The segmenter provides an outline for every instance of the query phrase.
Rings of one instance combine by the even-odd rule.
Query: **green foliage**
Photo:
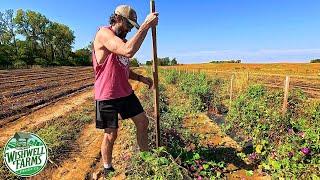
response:
[[[320,63],[320,59],[313,59],[315,60],[311,60],[310,63]]]
[[[79,66],[88,66],[92,65],[91,56],[91,50],[88,48],[81,48],[83,49],[79,49],[74,52],[74,58],[73,56],[74,61],[74,65]]]
[[[132,58],[130,61],[130,67],[139,67],[139,60],[138,62],[137,58]]]
[[[172,84],[176,84],[180,90],[184,92],[191,100],[191,105],[195,111],[205,111],[211,108],[222,108],[222,103],[221,89],[223,82],[221,79],[209,79],[205,73],[201,73],[191,74],[193,73],[180,72],[176,70],[162,70],[165,82],[165,83]]]
[[[189,151],[183,152],[180,156],[184,166],[185,168],[186,166],[190,173],[193,178],[210,177],[210,179],[214,179],[216,178],[221,179],[223,176],[223,171],[226,171],[226,163],[222,161],[217,159],[216,156],[224,156],[221,154],[214,154],[213,151],[206,148],[201,148],[194,151]]]
[[[320,132],[318,123],[319,119],[319,115],[320,103],[309,104],[305,104],[307,99],[304,93],[300,90],[296,90],[290,93],[288,103],[288,111],[284,117],[281,116],[281,110],[283,98],[283,92],[268,90],[263,85],[253,85],[248,88],[246,92],[235,99],[229,111],[225,126],[226,133],[233,133],[251,141],[253,145],[253,152],[248,152],[248,159],[254,163],[260,164],[261,168],[270,173],[275,177],[282,177],[298,179],[304,179],[313,175],[319,176],[316,164],[320,162],[319,155],[319,136]],[[302,152],[303,147],[306,154]]]
[[[46,59],[40,58],[35,58],[35,64],[39,65],[44,66],[44,67],[48,65],[48,61]]]
[[[152,61],[146,61],[146,65],[149,66],[153,65],[152,64]]]
[[[12,65],[12,61],[10,57],[11,52],[12,52],[11,46],[8,45],[4,45],[0,44],[0,65],[3,66],[8,66]]]
[[[249,140],[253,145],[252,149],[239,154],[239,158],[245,159],[260,169],[276,178],[297,179],[319,178],[319,154],[320,144],[319,140],[320,128],[319,122],[320,118],[320,101],[309,101],[303,92],[299,90],[290,91],[288,103],[288,111],[284,117],[281,114],[283,95],[282,91],[268,89],[262,85],[253,85],[239,95],[234,101],[231,106],[227,117],[225,126],[226,133],[231,133],[245,140],[240,144],[245,145]],[[181,126],[184,117],[192,112],[195,106],[196,102],[203,102],[200,97],[209,92],[212,92],[210,104],[221,102],[222,98],[219,94],[223,82],[219,79],[209,80],[200,74],[180,73],[176,71],[165,70],[160,72],[166,85],[160,85],[160,97],[161,135],[162,145],[166,146],[166,153],[171,156],[164,155],[158,156],[153,152],[145,154],[134,161],[140,165],[138,169],[148,169],[148,172],[143,172],[142,177],[138,171],[134,171],[134,178],[164,178],[159,166],[163,165],[164,170],[168,166],[166,163],[168,159],[172,158],[176,161],[171,163],[180,166],[180,172],[186,172],[192,178],[217,179],[221,179],[225,178],[226,164],[237,161],[237,154],[234,149],[217,147],[213,148],[202,148],[195,146],[189,146],[193,143],[197,144],[198,138]],[[152,103],[152,94],[145,91],[142,95],[147,108],[147,112],[153,112]],[[155,129],[154,121],[151,121],[151,132]],[[245,172],[249,176],[253,175],[252,169]],[[172,86],[178,89],[172,93]],[[150,137],[155,138],[154,133]],[[170,98],[166,96],[170,93]],[[155,174],[161,174],[156,177]],[[218,94],[216,98],[214,94]]]
[[[176,59],[177,58],[173,58],[171,61],[170,65],[177,65],[178,63]]]
[[[35,11],[18,9],[15,14],[13,10],[7,10],[4,12],[0,12],[0,66],[11,66],[14,68],[19,68],[23,66],[30,65],[52,66],[53,65],[90,65],[90,59],[88,56],[91,52],[86,49],[81,49],[75,52],[75,57],[73,57],[72,48],[75,38],[74,33],[68,26],[55,22],[51,21],[45,16]]]
[[[190,150],[191,144],[198,144],[198,137],[195,136],[189,131],[182,126],[184,117],[192,111],[192,106],[188,104],[189,100],[183,101],[184,102],[168,100],[168,86],[160,84],[160,109],[161,123],[160,125],[162,134],[161,135],[161,144],[167,148],[166,153],[176,161],[171,163],[176,164],[180,167],[180,172],[184,173],[184,178],[180,177],[174,177],[180,179],[192,178],[199,178],[203,177],[213,179],[217,178],[218,179],[223,177],[223,172],[225,169],[225,163],[216,157],[223,157],[225,156],[218,153],[212,153],[213,151],[207,148]],[[132,170],[132,166],[136,167],[137,162],[141,162],[143,160],[149,162],[150,168],[144,161],[143,167],[138,166],[138,169],[149,169],[148,172],[143,172],[143,177],[139,171],[134,174],[140,174],[133,177],[137,179],[148,178],[154,178],[155,171],[152,169],[156,169],[158,173],[162,173],[158,169],[160,158],[164,161],[163,156],[159,157],[154,154],[154,152],[144,154],[142,157],[133,159],[134,164],[127,168]],[[168,78],[165,82],[172,83],[170,75],[180,80],[180,76],[177,78],[178,73],[173,71],[161,71],[161,77]],[[149,105],[152,97],[143,90],[142,95],[144,106],[148,108],[147,113],[150,112]],[[177,97],[170,96],[171,99],[179,98],[185,94],[184,92],[178,89]],[[155,129],[153,121],[151,121],[151,130]],[[162,168],[167,168],[167,164]],[[154,134],[150,136],[154,138]]]
[[[212,86],[212,81],[208,80],[206,74],[204,73],[193,74],[189,73],[181,73],[179,85],[179,88],[190,97],[192,105],[196,110],[203,111],[208,110],[211,101],[214,93],[211,88]]]
[[[158,58],[158,65],[161,66],[170,66],[177,65],[178,63],[176,58],[173,58],[171,61],[169,57],[164,57],[166,58]],[[146,61],[146,64],[147,66],[152,65],[152,61],[153,62],[151,59],[150,61]]]
[[[28,64],[24,61],[21,60],[17,60],[13,62],[13,66],[16,68],[22,68],[26,66]]]
[[[128,174],[126,178],[129,179],[158,179],[156,180],[164,179],[162,180],[169,179],[183,179],[184,175],[179,166],[174,160],[172,156],[166,151],[164,147],[160,147],[156,149],[154,149],[150,152],[142,152],[139,154],[133,156],[132,162],[133,162],[130,167],[128,172],[126,173]]]
[[[170,70],[164,75],[164,77],[165,83],[170,84],[176,84],[179,77],[179,75],[178,71]]]

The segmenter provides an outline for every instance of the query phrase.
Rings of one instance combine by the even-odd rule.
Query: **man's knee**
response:
[[[134,118],[134,122],[138,130],[147,130],[149,123],[149,121],[146,115],[144,114],[146,113],[142,113],[140,114]]]
[[[104,141],[107,143],[114,143],[114,141],[115,141],[117,137],[117,133],[118,129],[116,129],[106,128],[104,132]]]

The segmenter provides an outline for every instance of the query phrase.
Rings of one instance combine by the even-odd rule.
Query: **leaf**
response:
[[[281,164],[276,161],[271,161],[271,165],[277,170],[281,168]]]
[[[140,156],[144,161],[150,161],[152,158],[152,156],[150,152],[142,152],[141,151]]]
[[[168,165],[169,163],[168,159],[164,158],[165,157],[160,157],[159,160],[160,165]]]
[[[253,171],[251,170],[247,171],[246,170],[246,175],[249,176],[253,176]]]
[[[206,171],[209,167],[209,165],[207,164],[203,164],[204,171],[205,169]]]
[[[259,145],[256,146],[256,152],[260,154],[262,150],[263,146],[259,144]]]
[[[270,170],[270,168],[269,164],[267,164],[263,163],[262,165],[264,169],[269,170]]]
[[[320,177],[314,174],[312,174],[312,180],[316,180],[320,179]]]
[[[196,160],[200,159],[200,155],[197,153],[196,153],[193,155],[193,159]]]

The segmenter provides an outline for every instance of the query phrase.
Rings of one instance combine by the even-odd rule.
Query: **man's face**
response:
[[[119,38],[124,39],[125,39],[126,36],[128,32],[130,32],[133,27],[124,17],[123,19],[119,24],[118,28],[116,30],[116,34]]]

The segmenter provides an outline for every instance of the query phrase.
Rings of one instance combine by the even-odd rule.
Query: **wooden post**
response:
[[[156,32],[156,27],[152,27],[152,39],[153,57],[153,70],[154,88],[154,107],[156,123],[156,146],[159,147],[160,147],[160,122],[159,103],[159,96],[158,77],[158,71],[157,60],[158,62],[157,55],[157,51]],[[156,1],[152,0],[150,2],[150,9],[151,13],[155,12],[155,2]]]
[[[289,90],[290,78],[289,76],[288,76],[286,76],[286,79],[284,83],[285,87],[284,88],[284,98],[282,112],[282,114],[284,117],[287,111],[288,101]]]
[[[228,108],[231,108],[232,101],[233,91],[233,84],[234,78],[234,74],[232,74],[230,85],[230,93],[229,91],[230,95],[230,107]]]

